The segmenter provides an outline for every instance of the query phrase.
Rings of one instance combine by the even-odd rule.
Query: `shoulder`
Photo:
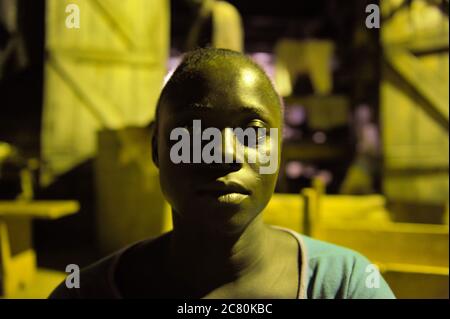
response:
[[[115,277],[116,286],[120,291],[121,296],[125,298],[157,298],[161,295],[165,289],[170,289],[168,282],[168,276],[167,268],[165,264],[171,231],[156,238],[147,240],[127,251],[122,257],[116,268]]]
[[[386,299],[395,298],[389,287],[380,274],[377,267],[364,256],[354,250],[311,238],[307,236],[301,235],[304,244],[305,254],[308,270],[307,279],[308,277],[307,294],[309,298],[327,298],[382,299]]]
[[[331,243],[320,240],[314,239],[304,235],[300,235],[307,250],[307,257],[310,264],[315,265],[318,261],[339,260],[342,262],[347,263],[361,258],[365,259],[365,257],[353,250],[345,247],[336,245]]]
[[[79,287],[68,288],[66,282],[68,278],[58,285],[54,291],[49,296],[50,299],[78,299],[101,298],[115,298],[115,293],[111,285],[111,278],[114,266],[118,259],[122,251],[118,251],[81,270],[79,274]]]
[[[59,285],[49,296],[50,299],[75,299],[116,298],[120,298],[121,294],[118,290],[116,280],[119,266],[125,261],[126,261],[135,255],[135,252],[140,250],[143,246],[148,247],[153,245],[153,243],[158,241],[156,237],[155,239],[149,239],[137,242],[105,257],[91,265],[81,270],[79,276],[79,288],[68,288],[66,284],[66,280],[59,284]]]

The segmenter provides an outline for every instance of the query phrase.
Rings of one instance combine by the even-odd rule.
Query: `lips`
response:
[[[216,181],[216,182],[204,185],[199,191],[199,194],[219,205],[234,206],[241,204],[252,192],[239,183],[235,182],[220,182]]]
[[[241,184],[237,182],[230,181],[226,182],[221,182],[215,181],[217,182],[207,184],[200,188],[199,193],[202,194],[207,194],[221,196],[221,195],[234,194],[250,195],[251,191],[249,190]]]

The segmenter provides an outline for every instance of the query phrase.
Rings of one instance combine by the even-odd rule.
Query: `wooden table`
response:
[[[36,273],[36,255],[32,243],[32,219],[36,218],[41,219],[56,219],[76,213],[79,209],[79,203],[75,201],[24,201],[5,200],[0,202],[0,296],[7,297],[15,294],[21,290],[27,289],[30,285],[34,278]]]

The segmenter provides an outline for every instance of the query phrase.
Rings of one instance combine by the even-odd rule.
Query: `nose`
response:
[[[219,163],[214,162],[209,164],[205,164],[209,169],[221,171],[223,173],[228,173],[240,170],[243,164],[243,156],[237,147],[236,143],[236,139],[237,140],[232,128],[225,128],[221,130],[221,141],[220,156],[221,162]]]
[[[222,162],[225,164],[239,164],[240,167],[244,161],[243,147],[242,149],[239,144],[237,146],[237,139],[235,134],[232,128],[227,127],[222,130]]]

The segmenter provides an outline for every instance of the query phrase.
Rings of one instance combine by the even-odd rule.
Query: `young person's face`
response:
[[[175,222],[186,223],[202,227],[207,231],[232,233],[240,231],[263,210],[273,193],[277,177],[280,149],[280,130],[281,118],[278,98],[267,80],[251,66],[230,58],[218,63],[211,64],[200,69],[190,80],[178,85],[172,90],[168,99],[161,105],[157,136],[157,153],[162,191],[174,210]],[[174,128],[186,127],[190,132],[190,151],[193,152],[192,129],[193,120],[201,120],[201,130],[211,127],[217,128],[222,133],[223,141],[221,149],[221,156],[230,156],[234,159],[243,155],[225,142],[241,143],[244,156],[256,151],[255,146],[234,138],[229,128],[266,128],[267,132],[272,128],[278,129],[278,136],[266,134],[266,141],[260,145],[261,149],[276,156],[276,169],[270,174],[261,174],[261,162],[250,163],[243,157],[241,163],[190,163],[174,163],[170,155],[171,148],[178,141],[170,140],[170,134]],[[202,147],[209,142],[202,142]]]

